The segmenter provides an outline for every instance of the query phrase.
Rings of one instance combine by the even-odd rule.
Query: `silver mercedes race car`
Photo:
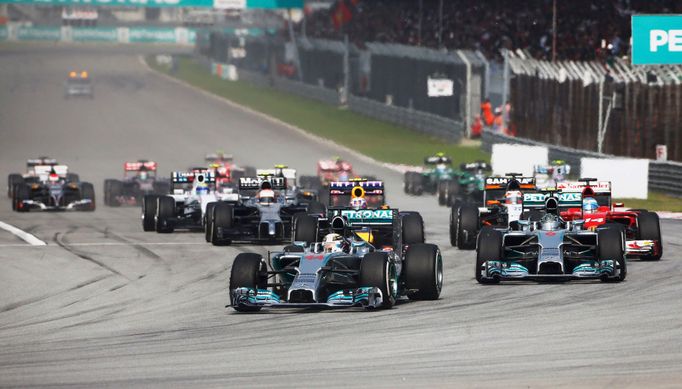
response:
[[[539,219],[519,220],[510,224],[510,228],[505,231],[485,226],[478,235],[475,277],[479,283],[496,283],[502,281],[529,280],[542,281],[560,281],[576,279],[599,279],[603,281],[621,281],[625,279],[627,272],[623,229],[618,226],[606,225],[593,231],[583,229],[584,220],[564,221],[560,216],[560,208],[565,208],[579,206],[582,200],[580,193],[561,193],[542,192],[524,194],[524,210],[530,209],[541,210],[543,214]]]

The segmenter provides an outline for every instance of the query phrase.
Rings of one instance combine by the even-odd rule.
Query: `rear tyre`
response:
[[[206,242],[211,243],[212,239],[212,227],[213,223],[212,214],[214,208],[217,203],[213,202],[207,204],[205,212],[203,219],[205,238]]]
[[[372,252],[365,255],[361,262],[358,283],[359,287],[376,287],[381,291],[383,300],[381,306],[383,308],[390,309],[395,303],[397,292],[397,279],[394,265],[390,262],[386,253],[382,252]]]
[[[637,238],[640,240],[651,240],[658,241],[658,252],[654,255],[641,256],[641,260],[645,260],[656,261],[661,259],[663,249],[663,245],[660,228],[660,223],[658,215],[653,212],[642,212],[638,214],[637,220],[638,224]]]
[[[143,230],[147,232],[155,230],[155,220],[157,205],[157,200],[158,196],[154,195],[144,195],[142,202],[142,222]]]
[[[81,200],[92,200],[88,207],[83,210],[89,211],[93,211],[96,209],[95,194],[94,187],[91,183],[85,182],[81,184]]]
[[[304,215],[299,215],[295,218],[294,225],[293,241],[305,242],[308,244],[316,242],[318,235],[318,231],[317,218],[313,216],[302,214]]]
[[[322,215],[326,214],[326,208],[324,204],[323,204],[318,201],[311,201],[308,205],[307,209],[307,213],[310,214]]]
[[[75,173],[67,173],[66,179],[68,183],[76,183],[80,182],[79,175]]]
[[[449,185],[447,197],[447,205],[449,206],[453,206],[453,205],[457,199],[461,196],[461,187],[458,179],[456,178],[449,182]]]
[[[456,224],[455,229],[455,235],[456,246],[461,250],[471,250],[475,248],[476,244],[476,238],[480,227],[479,224],[479,215],[478,208],[469,204],[463,204],[458,210],[458,214],[455,220]]]
[[[173,197],[167,196],[158,196],[157,199],[157,204],[155,226],[157,233],[171,233],[175,230],[171,220],[175,217],[175,201]]]
[[[625,256],[622,230],[615,228],[606,228],[597,230],[598,236],[598,258],[600,261],[607,260],[614,260],[620,269],[619,276],[614,279],[604,279],[604,281],[615,281],[617,282],[625,280],[627,273],[627,266]]]
[[[23,184],[24,182],[22,175],[18,174],[9,174],[8,179],[8,196],[9,198],[13,198],[13,193],[15,186],[19,184]]]
[[[222,202],[217,202],[212,211],[211,239],[211,243],[216,246],[223,245],[227,245],[231,244],[231,240],[218,236],[218,228],[225,229],[231,229],[233,226],[233,206],[230,204]]]
[[[501,260],[503,257],[503,238],[502,233],[490,227],[484,227],[478,235],[477,242],[477,250],[475,274],[476,281],[482,284],[496,283],[500,280],[483,278],[482,272],[483,272],[486,261]]]
[[[18,212],[29,212],[29,207],[23,205],[23,200],[28,200],[30,197],[30,187],[26,184],[16,184],[14,190],[14,198],[13,205],[14,209]]]
[[[418,196],[422,195],[424,191],[424,187],[423,183],[422,176],[421,174],[417,172],[413,172],[412,177],[412,194]]]
[[[424,235],[424,226],[423,219],[419,213],[412,213],[402,216],[402,224],[403,244],[409,245],[414,244],[424,243],[425,240]]]
[[[442,256],[438,247],[432,244],[415,244],[409,248],[406,255],[404,265],[405,283],[408,290],[413,291],[408,293],[408,298],[415,300],[437,300],[441,292],[443,283],[443,271]]]
[[[259,311],[261,307],[242,307],[234,305],[232,291],[243,287],[257,290],[267,288],[267,269],[266,264],[261,255],[253,253],[239,253],[234,261],[231,270],[229,284],[231,304],[236,311],[243,312],[254,312]]]
[[[437,190],[438,204],[442,206],[443,206],[447,204],[448,192],[450,183],[449,179],[448,181],[439,181],[437,185]]]

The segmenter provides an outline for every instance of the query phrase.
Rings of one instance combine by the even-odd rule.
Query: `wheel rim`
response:
[[[436,288],[438,291],[438,293],[440,293],[442,289],[443,281],[443,275],[442,256],[439,250],[437,253],[437,259],[435,269]]]
[[[386,272],[387,284],[387,290],[390,294],[389,298],[396,298],[398,290],[398,286],[395,268],[391,263],[387,262]]]

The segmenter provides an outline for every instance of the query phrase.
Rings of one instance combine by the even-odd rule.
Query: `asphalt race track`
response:
[[[8,173],[24,171],[26,158],[46,154],[68,164],[84,180],[94,182],[99,202],[95,213],[13,213],[4,191],[0,203],[0,220],[18,227],[49,243],[45,246],[32,246],[0,229],[0,386],[234,387],[271,386],[321,387],[582,386],[608,387],[679,386],[682,379],[682,222],[663,221],[664,258],[658,263],[630,261],[627,281],[620,284],[591,283],[478,285],[473,278],[474,254],[450,248],[447,233],[448,213],[431,198],[410,198],[402,194],[402,175],[349,157],[359,171],[385,179],[391,206],[421,211],[426,220],[427,240],[439,244],[445,257],[445,283],[441,299],[435,302],[404,302],[387,311],[346,310],[317,312],[280,310],[241,315],[223,307],[228,303],[227,282],[233,257],[243,251],[265,252],[276,247],[252,246],[214,247],[205,243],[201,233],[143,234],[137,208],[105,208],[102,199],[103,179],[121,176],[123,160],[145,158],[157,160],[163,173],[203,163],[204,154],[220,148],[232,153],[239,163],[262,166],[285,163],[304,173],[313,173],[316,159],[344,153],[148,72],[139,61],[139,54],[150,49],[83,46],[32,45],[0,47],[0,175],[4,183]],[[62,95],[65,76],[72,69],[89,70],[95,80],[95,100],[64,100]]]

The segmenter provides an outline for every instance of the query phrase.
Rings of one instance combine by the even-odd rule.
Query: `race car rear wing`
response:
[[[229,162],[233,161],[233,155],[229,154],[214,153],[210,153],[205,155],[205,161],[210,163],[215,162]]]
[[[260,176],[258,177],[243,177],[239,178],[239,183],[238,187],[239,191],[246,191],[250,190],[255,191],[263,189],[263,183],[269,183],[270,189],[277,190],[285,190],[287,187],[286,177],[266,177]]]
[[[32,168],[36,166],[43,165],[49,165],[47,166],[57,165],[58,163],[56,159],[44,157],[39,157],[41,158],[29,159],[28,159],[26,164],[27,168]]]
[[[447,164],[451,164],[452,162],[451,158],[444,156],[433,156],[429,157],[426,157],[424,161],[425,164],[428,165]]]
[[[574,192],[566,193],[554,191],[544,191],[540,192],[523,193],[523,210],[534,209],[544,209],[548,198],[553,197],[557,199],[559,209],[578,208],[582,207],[582,194],[578,192]]]
[[[297,173],[296,169],[287,168],[277,169],[257,169],[257,175],[263,177],[274,177],[281,172],[281,173],[287,180],[295,182]]]
[[[475,171],[479,170],[488,171],[492,170],[490,165],[486,163],[481,161],[476,161],[478,162],[467,163],[463,163],[460,165],[460,169],[466,171]]]
[[[368,207],[379,207],[384,205],[385,197],[384,185],[383,181],[369,181],[357,180],[355,181],[341,181],[331,182],[329,186],[329,206],[339,206],[346,207],[350,204],[350,200],[355,197],[364,197],[367,202]]]
[[[171,180],[172,184],[186,184],[195,183],[193,182],[200,177],[201,181],[207,184],[211,184],[215,183],[215,175],[211,172],[206,170],[204,171],[196,171],[186,172],[176,171],[171,173]]]
[[[333,209],[331,212],[332,219],[337,216],[343,217],[348,227],[383,226],[391,226],[398,215],[398,209],[374,209],[376,210],[366,209],[357,210],[349,209]]]
[[[562,192],[579,192],[581,193],[589,186],[595,194],[611,194],[611,181],[596,181],[584,180],[586,181],[568,182],[561,182],[557,183],[557,190],[560,190]]]
[[[536,190],[536,182],[534,177],[486,177],[484,190],[493,190],[506,189],[508,184],[513,180],[517,180],[519,182],[520,190]]]
[[[138,161],[134,162],[124,162],[124,171],[128,172],[135,171],[140,171],[143,167],[147,170],[152,171],[157,171],[157,163],[153,161]]]
[[[64,165],[35,165],[34,168],[35,174],[39,176],[46,176],[50,174],[53,170],[59,176],[63,178],[67,176],[68,170],[68,166]]]

